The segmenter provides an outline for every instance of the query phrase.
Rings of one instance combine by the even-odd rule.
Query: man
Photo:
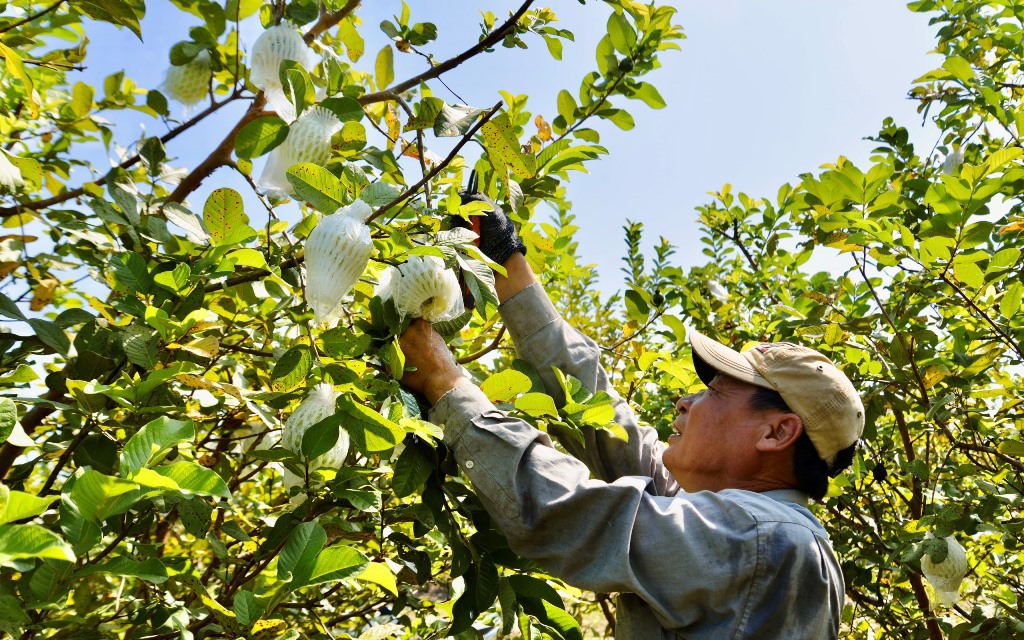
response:
[[[501,314],[521,356],[536,367],[556,402],[565,402],[551,369],[552,365],[577,378],[593,392],[604,391],[614,398],[615,420],[628,433],[628,443],[599,430],[587,434],[586,447],[571,452],[581,460],[556,452],[546,434],[500,411],[458,369],[441,337],[425,321],[416,321],[400,339],[409,369],[401,382],[431,403],[430,420],[444,427],[445,440],[514,550],[572,585],[599,592],[618,592],[616,635],[617,639],[837,639],[844,596],[842,572],[822,526],[807,509],[808,494],[821,499],[831,476],[848,466],[863,428],[863,406],[850,382],[827,358],[810,349],[784,343],[765,344],[740,354],[693,331],[689,336],[695,368],[708,390],[678,399],[669,445],[659,442],[655,429],[638,425],[630,408],[615,392],[599,362],[600,348],[561,319],[532,273],[511,222],[495,207],[482,222],[481,248],[508,273],[495,279]]]

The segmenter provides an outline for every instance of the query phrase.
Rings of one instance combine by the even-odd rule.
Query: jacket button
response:
[[[474,461],[470,460],[469,460],[465,462],[465,467],[468,469],[472,469],[475,465]]]

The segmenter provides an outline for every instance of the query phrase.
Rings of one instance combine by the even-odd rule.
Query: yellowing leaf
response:
[[[552,132],[550,124],[540,115],[537,115],[534,121],[534,123],[538,130],[538,138],[542,141],[548,141],[552,139]]]
[[[396,577],[393,571],[389,568],[387,564],[380,562],[374,562],[367,565],[363,572],[356,576],[355,579],[368,581],[379,585],[391,593],[397,596],[398,592]]]
[[[13,76],[22,82],[24,91],[28,101],[33,117],[38,117],[39,113],[39,104],[34,95],[34,85],[32,80],[25,70],[22,59],[16,52],[0,42],[0,57],[5,58],[6,69]]]
[[[529,391],[532,385],[530,378],[521,372],[511,369],[507,369],[491,375],[479,387],[492,402],[506,402],[518,395]]]
[[[47,278],[39,280],[33,288],[33,297],[29,304],[32,311],[39,311],[49,305],[53,298],[58,285],[59,281],[53,278]]]

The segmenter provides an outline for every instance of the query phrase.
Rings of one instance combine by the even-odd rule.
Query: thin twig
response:
[[[359,99],[360,104],[365,105],[383,101],[389,99],[388,93],[401,93],[428,79],[434,78],[458,66],[464,62],[496,44],[503,39],[508,31],[513,28],[533,3],[534,0],[526,0],[509,18],[509,19],[477,44],[458,55],[443,62],[429,70],[391,87],[386,90],[363,95]]]
[[[438,173],[450,164],[464,145],[471,140],[477,131],[498,112],[504,103],[499,101],[471,128],[455,146],[444,160],[436,165],[433,169],[420,180],[394,199],[380,208],[367,220],[368,224],[396,205],[413,196],[418,190]]]
[[[1024,358],[1024,349],[1017,343],[982,310],[977,305],[972,299],[944,274],[940,274],[941,279],[955,291],[971,308],[977,314],[999,335],[1002,341],[1016,352],[1019,357]]]
[[[0,34],[5,33],[54,11],[64,4],[68,0],[59,0],[49,7],[40,11],[35,14],[30,15],[19,21],[0,29]]]
[[[461,357],[457,359],[457,364],[464,364],[475,361],[494,350],[498,347],[506,331],[506,327],[502,326],[497,335],[488,346],[472,354]]]
[[[862,263],[857,259],[856,254],[851,254],[860,273],[874,300],[899,342],[903,351],[913,370],[914,376],[919,388],[923,405],[927,408],[930,408],[930,402],[927,390],[920,372],[914,357],[902,334],[899,330],[883,304],[870,280]]]

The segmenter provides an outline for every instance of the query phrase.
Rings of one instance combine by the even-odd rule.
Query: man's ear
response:
[[[797,440],[803,432],[802,420],[794,413],[787,413],[779,412],[773,414],[767,419],[761,437],[756,444],[757,450],[765,452],[782,451],[794,446]]]

